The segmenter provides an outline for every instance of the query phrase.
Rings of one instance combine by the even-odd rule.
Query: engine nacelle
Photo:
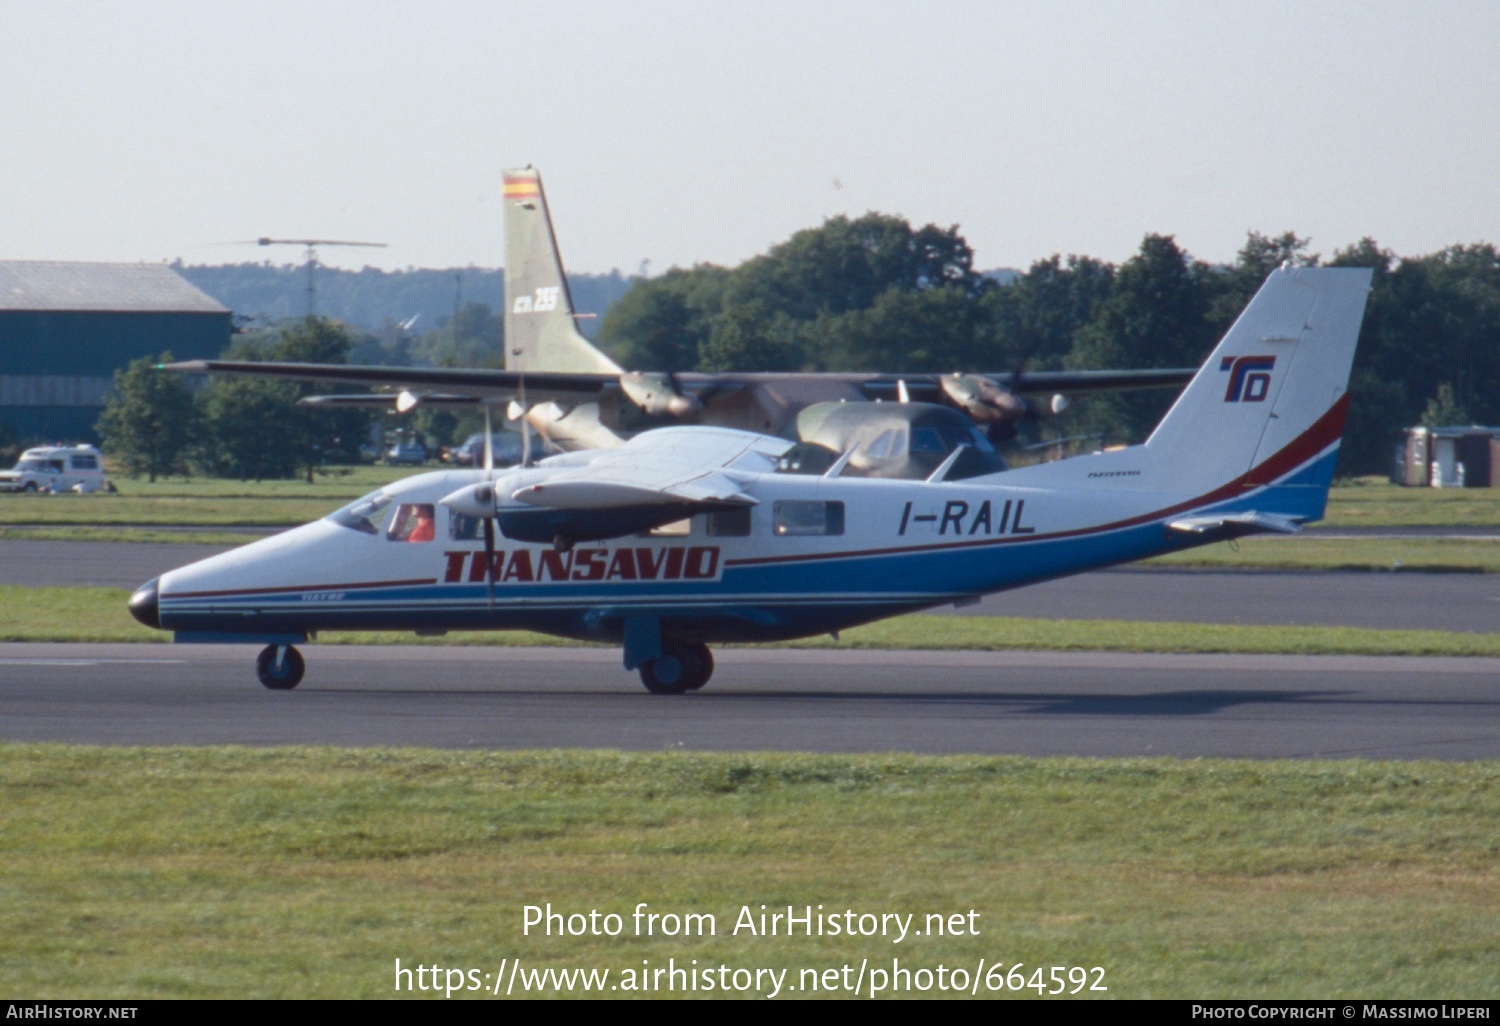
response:
[[[648,416],[669,417],[682,421],[694,420],[702,413],[702,404],[696,397],[682,393],[669,374],[630,372],[620,376],[619,385],[626,397]]]
[[[980,375],[941,375],[940,386],[946,399],[970,417],[975,423],[988,426],[1003,423],[1014,423],[1022,420],[1035,418],[1036,412],[1031,404],[1010,392],[991,379]]]

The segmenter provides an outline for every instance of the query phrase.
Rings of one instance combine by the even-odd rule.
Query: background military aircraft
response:
[[[505,370],[193,361],[170,365],[177,370],[253,374],[370,385],[391,390],[383,395],[309,397],[309,405],[377,405],[405,412],[421,404],[502,403],[560,449],[611,448],[636,431],[657,426],[692,423],[781,435],[808,423],[843,426],[849,432],[873,440],[903,427],[917,412],[893,412],[885,403],[937,404],[960,412],[997,442],[1013,437],[1017,423],[1062,410],[1069,397],[1103,391],[1181,386],[1192,377],[1194,369],[960,373],[946,374],[640,371],[621,368],[577,330],[574,309],[539,172],[531,167],[506,171],[503,186],[506,215]],[[825,403],[867,404],[881,402],[835,416],[825,410],[804,421],[802,412]],[[829,446],[827,429],[818,443],[798,433],[798,441]],[[832,439],[834,458],[848,446]],[[886,458],[886,471],[894,474],[899,462]]]

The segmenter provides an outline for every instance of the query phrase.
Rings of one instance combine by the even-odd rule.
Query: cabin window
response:
[[[449,518],[449,535],[451,540],[458,541],[474,541],[483,537],[483,518],[452,513]]]
[[[747,506],[707,514],[707,535],[717,537],[745,537],[751,534],[751,508]]]
[[[691,519],[682,519],[657,526],[642,534],[643,537],[664,537],[669,538],[690,536],[691,530]]]
[[[93,470],[98,469],[97,457],[90,455],[76,455],[71,457],[71,462],[74,469],[79,470]]]
[[[403,503],[397,507],[390,524],[387,535],[388,540],[393,541],[417,543],[434,541],[435,536],[434,505],[429,503]]]
[[[773,533],[779,536],[817,536],[840,535],[844,533],[844,503],[838,502],[799,500],[778,500],[773,505]]]
[[[390,508],[392,497],[378,490],[330,514],[327,519],[345,527],[373,535],[379,535],[386,514]]]

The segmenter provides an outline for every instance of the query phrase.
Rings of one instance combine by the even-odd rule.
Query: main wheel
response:
[[[299,651],[293,646],[270,645],[263,649],[256,661],[256,669],[259,680],[266,688],[274,690],[287,690],[295,688],[302,680],[305,670],[305,662]]]
[[[693,652],[697,665],[689,678],[687,685],[688,690],[699,690],[708,682],[712,675],[715,667],[711,651],[705,643],[688,646]]]
[[[647,690],[654,694],[681,694],[690,690],[696,690],[706,684],[713,671],[712,655],[706,645],[664,641],[660,658],[641,664],[639,674]]]

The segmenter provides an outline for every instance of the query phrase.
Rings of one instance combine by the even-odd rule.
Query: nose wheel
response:
[[[266,688],[274,690],[289,690],[295,688],[302,680],[305,670],[305,662],[299,651],[295,647],[287,645],[270,645],[261,651],[256,661],[256,669],[259,680]]]
[[[653,694],[679,694],[700,689],[709,681],[714,669],[713,657],[708,645],[663,641],[661,657],[641,664],[638,671],[645,688]]]

